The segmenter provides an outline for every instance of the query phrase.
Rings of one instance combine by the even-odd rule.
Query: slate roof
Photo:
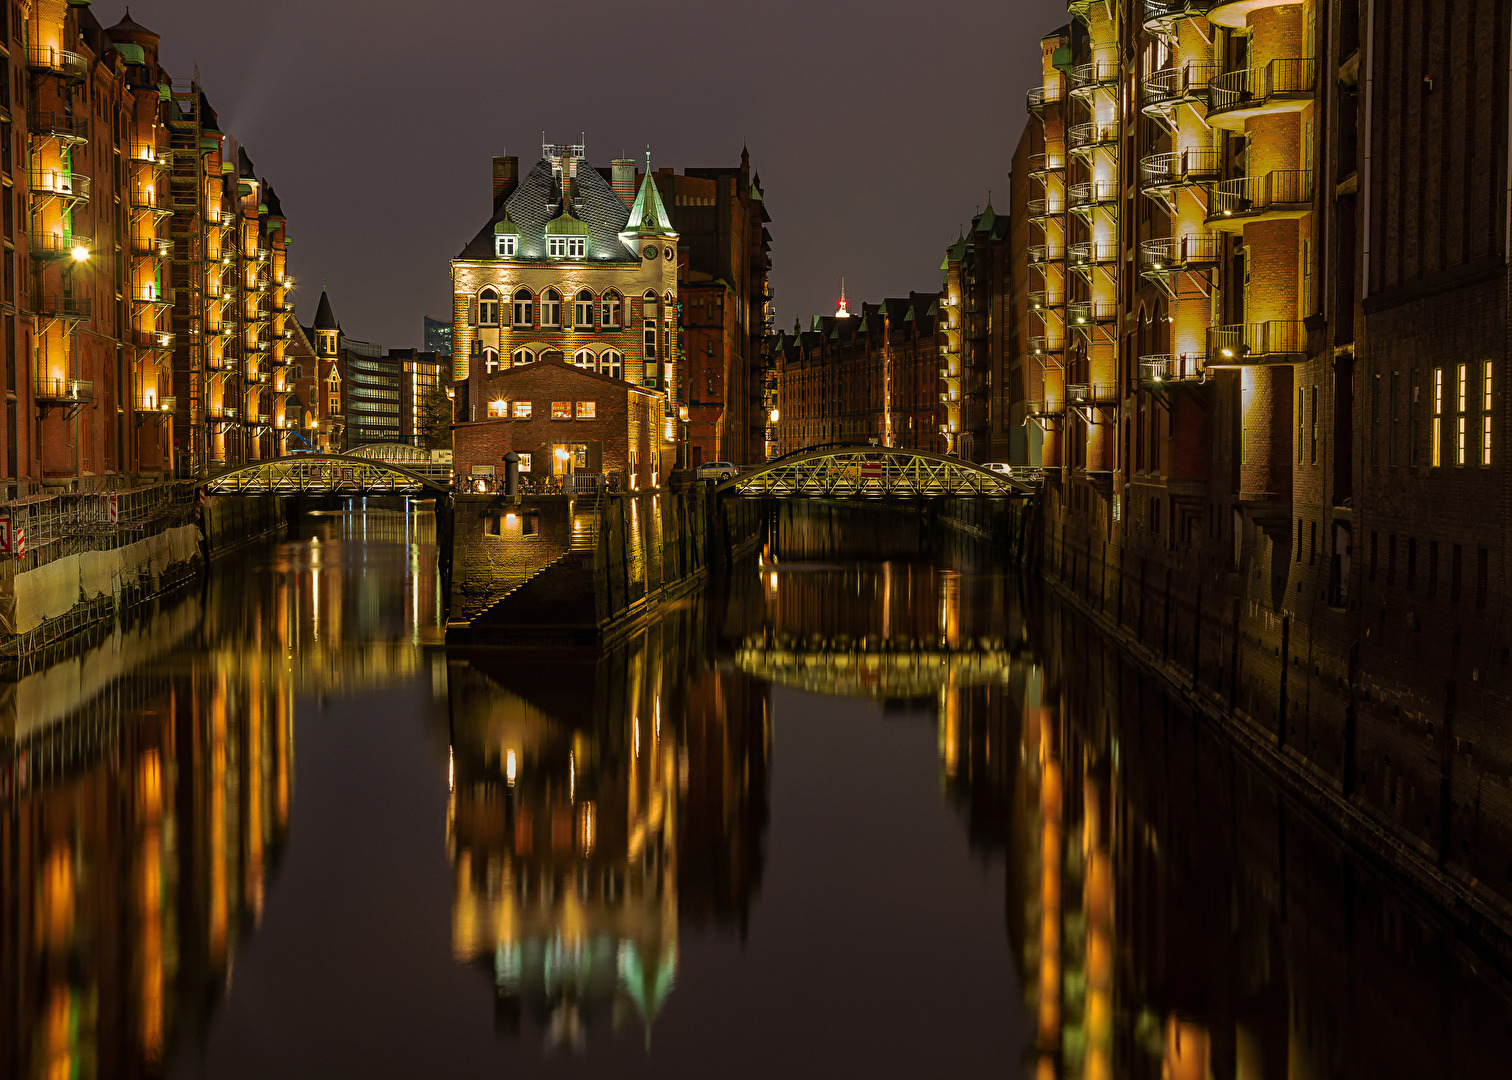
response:
[[[108,30],[109,33],[119,32],[150,35],[154,37],[160,36],[154,32],[134,21],[131,16],[128,6],[122,19]]]
[[[336,319],[326,290],[323,288],[312,329],[319,330],[331,330],[338,329],[339,325]]]
[[[496,205],[492,217],[458,255],[462,259],[494,259],[494,225],[507,220],[520,230],[515,258],[546,260],[546,225],[563,214],[562,191],[548,160],[542,158],[520,182],[518,186],[501,205]],[[638,260],[638,253],[621,242],[619,234],[627,229],[630,211],[601,174],[581,162],[572,183],[572,205],[567,211],[587,226],[587,258],[624,261]]]

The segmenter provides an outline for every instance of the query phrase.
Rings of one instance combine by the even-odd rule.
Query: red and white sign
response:
[[[118,524],[119,520],[119,516],[118,495],[110,495],[108,498],[108,508],[107,512],[108,522],[113,525]]]
[[[7,517],[0,517],[0,554],[10,554],[12,550],[13,539],[12,534],[12,520]]]
[[[12,555],[19,559],[25,555],[25,535],[24,528],[14,526],[10,517],[0,518],[0,554]]]
[[[15,557],[19,559],[24,557],[26,548],[26,537],[24,528],[17,527],[14,531],[13,545]]]

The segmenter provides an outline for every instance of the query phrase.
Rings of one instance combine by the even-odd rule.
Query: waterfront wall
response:
[[[1378,839],[1383,855],[1442,894],[1447,891],[1488,918],[1512,928],[1512,733],[1504,721],[1512,712],[1512,676],[1501,641],[1500,611],[1477,613],[1467,598],[1461,611],[1435,612],[1425,596],[1404,590],[1405,571],[1393,571],[1395,596],[1370,583],[1364,599],[1330,584],[1331,569],[1293,541],[1290,522],[1247,528],[1221,545],[1194,528],[1180,544],[1170,530],[1158,539],[1149,529],[1108,530],[1067,503],[1059,483],[1046,483],[1044,549],[1038,565],[1044,579],[1180,689],[1183,694],[1295,783],[1317,809],[1337,819],[1341,813],[1358,815],[1355,828]],[[1333,571],[1349,582],[1348,565]]]

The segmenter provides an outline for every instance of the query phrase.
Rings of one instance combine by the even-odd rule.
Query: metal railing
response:
[[[38,315],[49,318],[63,318],[79,320],[88,320],[92,313],[92,297],[83,297],[57,293],[47,293],[33,296],[33,311]]]
[[[1072,184],[1068,190],[1068,199],[1070,207],[1074,210],[1115,202],[1117,198],[1118,186],[1114,180],[1093,180]]]
[[[33,194],[82,200],[87,200],[90,195],[90,178],[62,168],[33,168],[29,175],[30,188]]]
[[[82,55],[53,46],[34,43],[28,49],[27,56],[28,66],[33,69],[50,71],[70,79],[81,80],[87,76],[87,61]]]
[[[1066,247],[1062,244],[1043,244],[1039,245],[1030,245],[1027,249],[1028,261],[1032,264],[1039,264],[1062,261],[1066,256]]]
[[[1144,9],[1143,24],[1146,29],[1155,29],[1184,19],[1205,16],[1208,10],[1213,4],[1213,0],[1144,0]]]
[[[1031,355],[1040,356],[1059,354],[1065,350],[1065,338],[1046,336],[1033,336],[1029,338],[1029,348]]]
[[[1216,179],[1221,173],[1222,161],[1220,151],[1190,148],[1181,151],[1150,154],[1140,160],[1141,185],[1147,190],[1192,184]]]
[[[1141,380],[1151,383],[1167,383],[1198,380],[1206,381],[1206,369],[1200,358],[1184,355],[1155,354],[1143,356],[1139,359]]]
[[[1244,215],[1255,215],[1282,208],[1296,209],[1311,205],[1313,198],[1313,173],[1308,170],[1276,170],[1261,176],[1247,177],[1207,184],[1209,222]]]
[[[1084,327],[1116,320],[1118,311],[1116,301],[1101,300],[1099,301],[1077,301],[1070,303],[1068,311],[1068,320],[1073,327]]]
[[[1071,263],[1075,266],[1101,265],[1116,262],[1118,251],[1116,243],[1107,242],[1084,241],[1070,245],[1069,256]]]
[[[48,402],[87,403],[94,401],[94,384],[92,380],[66,378],[41,377],[36,379],[34,386],[34,395],[37,401]]]
[[[1178,238],[1156,238],[1142,241],[1140,247],[1141,268],[1148,272],[1161,272],[1194,268],[1198,266],[1209,267],[1218,265],[1221,255],[1221,240],[1217,237],[1186,236]]]
[[[1041,311],[1063,307],[1065,303],[1065,298],[1063,294],[1051,294],[1046,290],[1034,290],[1027,294],[1030,311]]]
[[[92,251],[92,239],[78,234],[64,235],[60,233],[34,231],[29,234],[28,243],[32,257],[42,259],[51,259],[72,257],[76,251],[82,251],[86,259]]]
[[[1160,110],[1203,97],[1212,79],[1222,72],[1221,62],[1209,60],[1195,60],[1178,67],[1164,69],[1148,74],[1142,82],[1141,103],[1143,108]]]
[[[217,420],[234,420],[237,414],[236,408],[228,406],[219,406],[213,405],[208,407],[207,414],[210,418]]]
[[[175,342],[175,333],[155,330],[133,330],[132,335],[133,341],[138,347],[152,349],[168,349],[173,347]]]
[[[1067,384],[1065,389],[1066,395],[1066,404],[1072,406],[1082,406],[1115,403],[1117,399],[1117,389],[1115,384]]]
[[[1028,90],[1026,97],[1028,110],[1035,113],[1041,110],[1048,104],[1060,102],[1063,98],[1063,91],[1061,86],[1058,82],[1050,86],[1043,86],[1033,87]]]
[[[1120,71],[1120,66],[1117,60],[1098,60],[1072,67],[1068,73],[1072,92],[1084,91],[1102,85],[1109,85],[1118,82]]]
[[[159,398],[154,402],[147,402],[137,403],[136,412],[143,414],[170,414],[176,410],[176,397],[170,396]]]
[[[1048,198],[1038,198],[1028,200],[1027,207],[1028,216],[1032,219],[1041,219],[1048,216],[1058,215],[1064,212],[1065,207],[1059,199],[1052,200]]]
[[[1029,171],[1031,175],[1041,175],[1051,172],[1063,171],[1066,166],[1066,157],[1063,151],[1048,152],[1032,154],[1029,159]]]
[[[133,237],[131,243],[132,255],[139,256],[161,258],[171,257],[173,246],[172,239],[153,236],[147,237]]]
[[[1278,358],[1305,359],[1307,347],[1307,333],[1304,322],[1297,320],[1272,320],[1256,323],[1222,325],[1209,328],[1207,335],[1208,361],[1209,365],[1225,365],[1232,366],[1254,363],[1277,362]]]
[[[1115,145],[1119,137],[1119,124],[1111,121],[1096,121],[1072,125],[1069,130],[1069,144],[1072,150],[1083,149],[1103,145]]]
[[[1056,418],[1064,415],[1065,408],[1064,401],[1057,399],[1026,399],[1025,404],[1026,415],[1032,418]]]
[[[1310,58],[1277,58],[1262,67],[1229,72],[1213,77],[1208,85],[1208,118],[1233,110],[1262,108],[1272,100],[1312,95],[1316,79],[1316,63]]]
[[[28,112],[28,124],[32,135],[46,137],[55,137],[72,141],[87,141],[90,133],[90,123],[87,117],[72,116],[59,111],[34,108]]]

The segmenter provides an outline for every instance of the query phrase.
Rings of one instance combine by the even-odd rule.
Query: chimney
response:
[[[514,156],[495,156],[493,160],[493,196],[495,204],[508,197],[518,185],[518,158]]]
[[[636,167],[634,159],[615,159],[611,162],[612,172],[612,188],[627,206],[633,205],[636,194]]]

